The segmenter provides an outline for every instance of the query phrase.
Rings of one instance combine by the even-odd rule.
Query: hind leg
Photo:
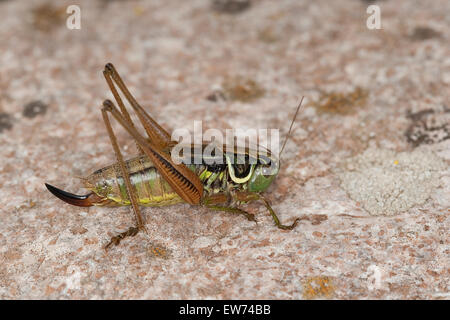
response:
[[[139,230],[143,230],[147,232],[144,224],[144,220],[137,202],[137,197],[132,186],[127,168],[126,167],[122,154],[118,145],[117,140],[112,128],[107,112],[107,108],[104,106],[102,110],[103,119],[115,153],[125,185],[128,197],[130,200],[137,223],[136,227],[131,227],[126,231],[116,236],[111,238],[111,240],[105,247],[106,251],[112,244],[118,245],[122,239],[131,236],[135,236]]]

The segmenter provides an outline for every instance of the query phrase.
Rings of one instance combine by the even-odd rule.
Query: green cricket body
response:
[[[278,173],[279,167],[279,160],[268,151],[259,153],[250,149],[242,149],[241,151],[223,152],[224,159],[221,164],[187,164],[188,168],[195,173],[203,184],[203,198],[214,195],[228,195],[235,191],[246,191],[252,193],[264,192],[270,185]],[[173,190],[160,174],[146,155],[141,155],[125,161],[130,178],[133,190],[139,205],[146,206],[165,206],[183,202],[182,198]],[[126,190],[126,186],[119,167],[118,162],[98,170],[84,179],[87,187],[98,197],[90,204],[100,206],[117,206],[130,205],[131,203]],[[234,164],[237,155],[242,155],[245,160],[244,164]],[[257,155],[257,159],[251,162],[250,154]],[[203,145],[201,151],[207,146]]]

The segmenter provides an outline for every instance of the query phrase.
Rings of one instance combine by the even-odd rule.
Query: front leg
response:
[[[299,220],[302,220],[300,218],[296,218],[294,222],[290,225],[283,225],[270,205],[269,201],[261,195],[256,193],[242,192],[237,192],[233,194],[233,198],[238,201],[241,202],[248,202],[252,201],[261,200],[271,215],[274,221],[276,226],[280,229],[287,230],[292,230],[297,224]]]
[[[203,199],[202,204],[206,207],[210,209],[218,211],[222,211],[235,214],[241,214],[245,216],[248,220],[256,222],[254,215],[243,210],[229,205],[230,201],[230,197],[226,195],[222,194],[218,194],[216,195],[212,195],[207,197]]]
[[[245,216],[249,221],[254,221],[256,224],[256,220],[254,214],[249,213],[241,209],[235,207],[231,207],[214,205],[207,205],[206,207],[213,210],[222,211],[237,214],[241,214]]]

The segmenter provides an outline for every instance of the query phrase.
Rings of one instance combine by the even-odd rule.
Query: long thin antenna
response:
[[[281,150],[279,154],[279,159],[281,159],[281,155],[283,151],[290,136],[292,128],[298,114],[304,98],[304,96],[302,96],[302,98],[298,106],[292,121],[287,135],[284,142]]]

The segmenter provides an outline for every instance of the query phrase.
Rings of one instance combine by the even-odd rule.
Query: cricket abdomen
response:
[[[147,156],[143,155],[124,161],[129,174],[133,190],[136,196],[139,205],[146,206],[163,206],[178,203],[183,201],[162,177]],[[102,206],[111,206],[130,205],[131,203],[127,193],[124,179],[123,179],[119,165],[116,163],[96,171],[86,178],[87,187],[103,200],[95,204]]]

